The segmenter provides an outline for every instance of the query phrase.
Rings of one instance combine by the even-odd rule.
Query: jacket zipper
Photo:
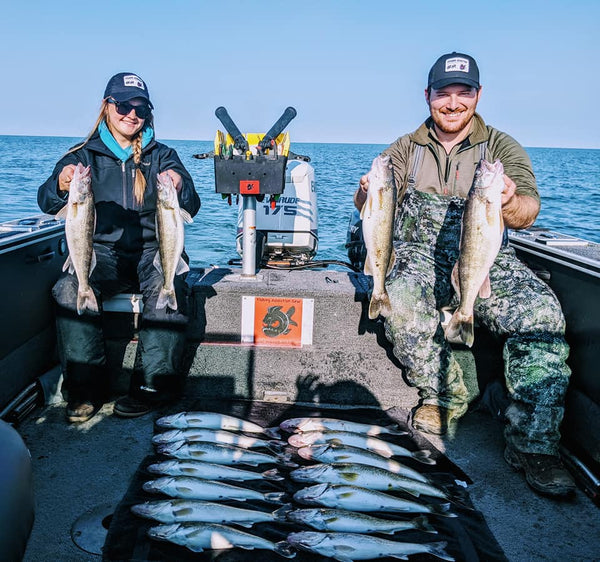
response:
[[[121,162],[122,178],[122,186],[123,202],[123,206],[126,210],[127,206],[127,200],[126,196],[127,188],[126,169],[125,162],[123,161]]]

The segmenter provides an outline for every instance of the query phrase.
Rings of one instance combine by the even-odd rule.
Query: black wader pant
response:
[[[180,393],[183,380],[178,371],[185,344],[187,322],[187,293],[184,276],[176,276],[174,283],[179,310],[156,309],[156,302],[164,278],[152,263],[158,250],[154,247],[135,255],[124,255],[107,246],[95,243],[96,265],[90,276],[90,284],[98,299],[99,308],[102,309],[102,299],[108,299],[122,292],[142,292],[144,305],[138,342],[141,347],[142,377],[132,377],[129,395],[139,399],[149,401],[167,400],[176,397]],[[53,295],[57,303],[57,327],[58,345],[69,402],[75,402],[87,400],[94,402],[104,401],[108,396],[108,377],[106,371],[105,343],[100,314],[86,312],[79,316],[76,309],[78,282],[76,276],[65,271],[53,288]]]

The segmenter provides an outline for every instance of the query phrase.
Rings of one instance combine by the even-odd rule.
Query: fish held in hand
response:
[[[96,264],[96,257],[93,248],[93,238],[95,227],[96,216],[90,169],[79,162],[75,168],[69,188],[68,200],[66,206],[57,214],[57,218],[65,218],[65,233],[69,254],[62,269],[76,275],[78,283],[77,302],[77,312],[80,316],[87,310],[98,313],[98,306],[96,297],[89,283],[89,278]]]
[[[366,560],[386,557],[404,559],[413,554],[425,553],[447,561],[454,561],[452,557],[445,552],[446,542],[424,543],[411,543],[389,540],[362,534],[346,533],[324,533],[308,531],[294,533],[289,533],[287,540],[292,546],[306,551],[335,559],[342,562],[348,562],[354,560]]]
[[[501,247],[504,227],[501,204],[502,191],[504,190],[504,169],[499,159],[492,164],[483,159],[479,163],[466,201],[462,219],[462,226],[459,257],[452,273],[452,283],[459,297],[460,301],[445,330],[445,337],[449,342],[463,344],[471,347],[474,340],[473,308],[477,297],[488,298],[491,293],[489,271]]]
[[[202,552],[206,550],[219,550],[237,548],[248,550],[261,549],[273,551],[286,558],[293,558],[295,554],[286,541],[275,543],[254,535],[224,525],[203,523],[162,525],[150,528],[147,533],[150,538],[169,542],[183,546],[194,552]]]
[[[368,313],[370,319],[375,319],[380,315],[388,317],[391,313],[391,306],[385,283],[387,277],[391,271],[395,262],[395,254],[393,248],[393,231],[396,203],[396,191],[389,155],[379,155],[373,161],[372,167],[368,175],[368,189],[365,202],[361,210],[362,230],[367,252],[364,267],[364,274],[372,276],[373,280],[373,288]]]
[[[176,188],[171,177],[166,171],[157,176],[156,232],[159,248],[154,260],[154,265],[163,275],[163,283],[157,299],[156,308],[161,309],[169,308],[176,311],[178,307],[174,285],[174,277],[189,271],[189,266],[182,257],[184,246],[184,222],[189,223],[193,222],[189,213],[180,207]]]

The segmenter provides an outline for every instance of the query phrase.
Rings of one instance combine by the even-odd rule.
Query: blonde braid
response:
[[[146,185],[146,180],[141,170],[142,140],[142,131],[140,131],[132,141],[132,145],[133,158],[136,168],[133,192],[134,192],[134,198],[137,204],[141,206],[143,202]]]

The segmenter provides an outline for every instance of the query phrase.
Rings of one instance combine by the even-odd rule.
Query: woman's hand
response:
[[[71,182],[73,177],[76,166],[71,164],[65,166],[60,173],[58,179],[58,184],[59,190],[64,191],[69,191]]]
[[[167,169],[165,173],[167,173],[171,178],[173,182],[175,188],[178,193],[181,191],[182,187],[182,178],[180,174],[175,171],[171,169]]]

